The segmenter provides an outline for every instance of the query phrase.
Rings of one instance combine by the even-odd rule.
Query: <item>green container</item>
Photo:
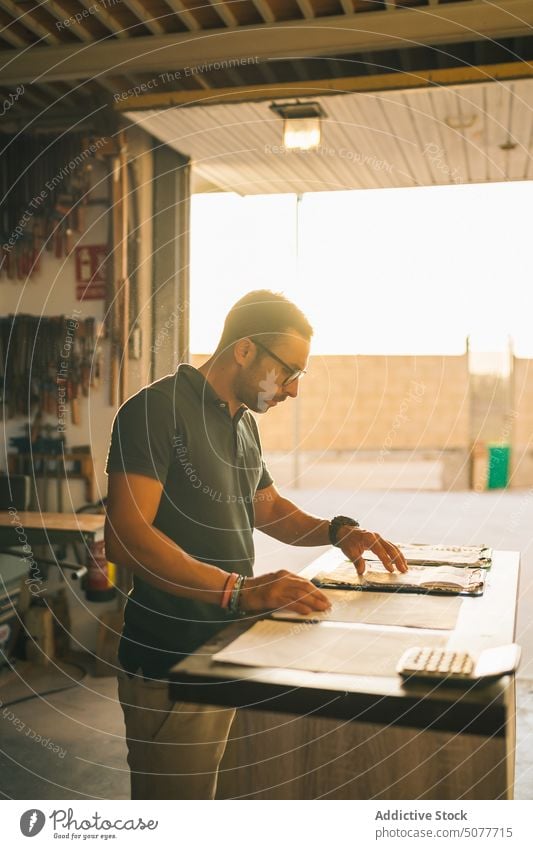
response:
[[[508,485],[510,460],[510,445],[489,445],[488,450],[489,454],[488,459],[488,489],[497,489],[504,488]]]

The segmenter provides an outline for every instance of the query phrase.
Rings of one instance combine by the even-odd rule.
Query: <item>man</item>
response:
[[[217,350],[199,369],[181,363],[175,372],[151,384],[126,401],[116,415],[106,469],[109,482],[105,537],[107,557],[134,572],[134,586],[128,598],[119,652],[119,695],[125,719],[132,798],[215,798],[217,773],[235,710],[168,701],[166,674],[170,667],[210,639],[223,625],[244,614],[283,608],[304,614],[328,609],[327,597],[310,582],[284,570],[253,578],[253,532],[254,526],[286,544],[313,546],[336,543],[361,574],[364,569],[363,550],[372,549],[390,571],[407,569],[400,550],[377,534],[361,529],[349,517],[321,518],[305,513],[278,492],[263,460],[257,426],[252,412],[263,413],[290,397],[295,398],[308,361],[312,329],[302,312],[283,296],[265,290],[248,293],[229,311]]]

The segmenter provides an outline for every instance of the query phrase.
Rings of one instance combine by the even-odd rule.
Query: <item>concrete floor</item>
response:
[[[87,677],[73,689],[37,700],[28,701],[0,710],[0,736],[2,752],[0,756],[0,792],[4,798],[19,799],[129,799],[129,779],[121,709],[116,697],[116,683],[114,678],[99,678]],[[36,742],[34,731],[49,743]],[[9,718],[11,713],[16,713],[16,719]]]
[[[87,676],[73,689],[36,700],[24,701],[5,710],[0,703],[0,795],[12,799],[129,799],[129,784],[121,709],[116,699],[115,679]],[[533,799],[533,745],[533,638],[528,611],[533,610],[533,560],[530,538],[533,514],[533,493],[467,493],[352,492],[325,490],[292,492],[288,496],[314,514],[328,516],[338,513],[354,515],[366,526],[396,540],[414,541],[483,542],[501,549],[519,549],[523,552],[518,641],[523,644],[524,656],[518,683],[518,730],[516,784],[516,799]],[[257,536],[257,572],[283,568],[299,570],[320,553],[322,549],[286,547],[262,535]],[[0,701],[9,701],[2,687],[0,675]]]

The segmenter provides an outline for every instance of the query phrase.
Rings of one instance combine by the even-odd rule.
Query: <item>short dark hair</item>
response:
[[[313,328],[301,310],[282,294],[263,289],[249,292],[233,305],[226,317],[222,334],[216,351],[220,353],[239,340],[246,337],[260,336],[263,342],[268,343],[269,338],[285,332],[290,329],[294,330],[307,340],[313,336]]]

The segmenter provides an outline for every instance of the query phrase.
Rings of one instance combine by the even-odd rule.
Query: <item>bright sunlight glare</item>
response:
[[[284,292],[304,310],[314,327],[313,354],[461,354],[469,335],[474,352],[508,352],[511,337],[516,356],[533,357],[533,301],[530,210],[533,206],[533,182],[506,183],[304,194],[299,205],[295,194],[240,197],[232,193],[194,195],[192,205],[191,312],[191,352],[206,353],[215,348],[226,312],[239,297],[251,289],[266,288]]]

